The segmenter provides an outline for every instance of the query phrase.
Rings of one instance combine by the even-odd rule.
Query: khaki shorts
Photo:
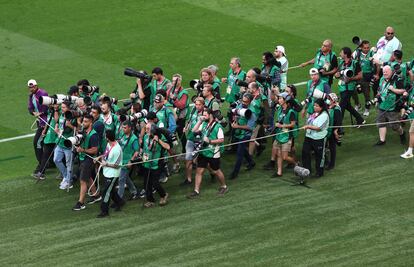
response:
[[[274,140],[273,144],[273,148],[281,150],[283,152],[290,152],[292,147],[292,141],[290,138],[289,141],[287,143],[281,144],[276,140]]]
[[[381,123],[397,121],[395,123],[387,124],[380,124],[376,127],[381,128],[386,127],[390,127],[394,130],[398,130],[401,126],[401,123],[399,122],[400,118],[400,114],[398,112],[390,111],[384,111],[380,109],[378,111],[378,115],[376,121],[377,123]]]
[[[256,126],[252,132],[252,134],[251,139],[255,139],[258,135],[259,130],[261,126],[262,125],[256,125]]]
[[[414,133],[414,120],[412,120],[411,123],[410,130],[409,128],[409,133]]]

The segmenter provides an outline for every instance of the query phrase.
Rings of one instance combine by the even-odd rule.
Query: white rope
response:
[[[37,119],[35,119],[30,128],[31,131],[35,131],[38,129],[36,128],[38,127],[34,128],[35,124],[37,126]]]
[[[302,66],[300,65],[296,65],[298,66],[289,67],[288,70],[299,68]]]
[[[96,196],[100,191],[100,182],[99,184],[100,171],[102,167],[102,164],[100,164],[98,168],[97,172],[92,184],[89,187],[87,192],[88,196],[93,197],[91,196]],[[95,194],[92,194],[91,191],[92,187],[96,184],[96,189]]]

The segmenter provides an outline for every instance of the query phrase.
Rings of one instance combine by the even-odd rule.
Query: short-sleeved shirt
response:
[[[310,115],[307,121],[307,124],[310,125],[319,127],[322,130],[318,131],[309,129],[306,130],[306,137],[308,137],[315,140],[319,140],[325,138],[327,135],[327,131],[329,124],[329,116],[327,112],[324,111],[318,115],[317,113],[312,113],[314,114]]]
[[[116,141],[115,145],[111,146],[108,142],[105,152],[105,156],[104,157],[106,162],[109,164],[121,165],[122,161],[122,157],[123,155],[121,146]],[[115,168],[103,166],[103,175],[106,177],[110,178],[115,177],[119,177],[121,169],[121,167]]]

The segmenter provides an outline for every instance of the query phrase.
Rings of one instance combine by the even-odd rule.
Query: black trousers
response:
[[[184,153],[186,152],[185,149],[187,141],[186,136],[183,130],[184,130],[185,124],[185,120],[184,118],[182,119],[177,119],[176,123],[177,125],[177,126],[176,130],[180,139],[182,147],[182,153]]]
[[[362,124],[362,123],[364,120],[360,114],[353,108],[350,102],[350,100],[353,94],[353,91],[343,91],[345,92],[341,92],[340,95],[341,99],[339,104],[341,108],[342,112],[342,119],[343,119],[345,112],[345,110],[348,110],[352,116],[354,116],[356,119],[357,124]]]
[[[39,140],[41,137],[42,132],[44,128],[45,127],[42,127],[38,126],[33,141],[34,150],[36,158],[38,162],[38,164],[36,168],[36,171],[40,171],[40,167],[42,159],[43,147],[43,141],[39,142]]]
[[[330,152],[329,166],[330,168],[334,168],[335,167],[336,157],[336,147],[337,145],[334,134],[332,133],[328,140],[328,145]]]
[[[39,169],[39,172],[41,172],[41,174],[44,174],[49,162],[53,162],[53,155],[54,149],[56,144],[52,143],[48,144],[43,144],[43,148],[42,157]]]
[[[144,180],[144,186],[146,194],[146,197],[147,201],[151,202],[155,202],[155,201],[152,190],[155,189],[162,198],[165,197],[166,193],[164,189],[161,185],[159,181],[159,179],[161,171],[158,169],[155,170],[146,168],[144,166],[143,170]]]
[[[324,162],[322,162],[322,160],[324,156],[324,147],[325,143],[324,139],[317,140],[309,138],[310,137],[305,137],[304,142],[302,149],[302,163],[304,168],[309,169],[312,173],[311,164],[311,152],[314,151],[315,153],[315,162],[316,174],[320,176],[322,176],[324,172]]]
[[[253,160],[248,151],[249,142],[243,142],[243,143],[239,143],[237,146],[237,159],[233,170],[233,174],[236,175],[239,173],[243,160],[244,157],[249,165],[253,164]],[[233,141],[238,142],[249,140],[250,140],[251,136],[246,136],[242,139],[236,139]]]
[[[118,179],[118,177],[111,177],[113,178],[104,177],[105,180],[104,185],[104,189],[102,195],[103,198],[101,204],[101,212],[104,213],[108,214],[109,212],[109,204],[111,198],[118,207],[119,207],[123,205],[124,201],[119,196],[116,189],[115,190],[115,185]]]

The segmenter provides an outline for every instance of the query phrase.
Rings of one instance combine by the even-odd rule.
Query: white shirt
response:
[[[280,89],[284,90],[286,88],[287,84],[287,77],[288,65],[288,61],[286,57],[285,56],[281,56],[283,57],[276,59],[281,65],[281,80]]]
[[[386,40],[385,35],[378,40],[376,47],[377,47],[377,51],[375,55],[374,54],[374,58],[382,62],[382,63],[387,62],[389,61],[392,54],[395,50],[400,50],[402,49],[402,45],[400,41],[394,36],[391,40]]]

